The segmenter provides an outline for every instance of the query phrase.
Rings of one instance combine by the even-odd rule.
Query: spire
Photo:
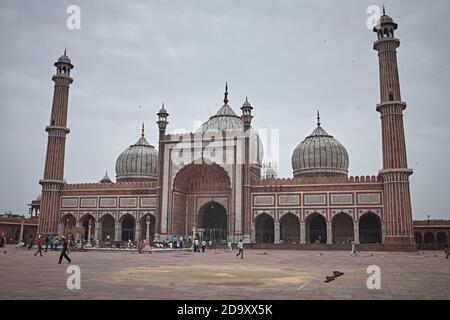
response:
[[[227,106],[229,100],[228,99],[228,90],[227,81],[226,84],[224,96],[224,102]]]
[[[385,12],[385,6],[383,4],[383,15],[387,14]]]
[[[320,124],[320,117],[319,110],[317,110],[317,126],[320,126],[321,122]]]
[[[144,137],[144,123],[142,123],[141,136],[142,137]]]

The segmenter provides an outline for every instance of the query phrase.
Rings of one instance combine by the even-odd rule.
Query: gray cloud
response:
[[[230,85],[230,103],[237,113],[247,94],[254,108],[254,126],[281,129],[279,176],[292,177],[290,158],[294,147],[314,129],[316,109],[320,107],[323,127],[346,146],[350,157],[350,174],[355,175],[376,175],[381,165],[380,121],[374,105],[379,101],[378,62],[376,52],[371,48],[376,35],[366,28],[366,9],[373,1],[205,1],[17,1],[0,1],[0,38],[3,48],[0,52],[0,149],[2,153],[0,160],[0,210],[25,212],[27,203],[40,192],[38,180],[42,177],[47,138],[44,129],[49,120],[53,88],[51,77],[54,71],[53,64],[66,46],[75,66],[69,104],[69,134],[67,144],[65,175],[68,182],[87,182],[99,180],[107,169],[113,177],[115,160],[119,153],[138,138],[141,122],[146,122],[148,140],[155,145],[157,135],[155,114],[163,100],[170,114],[169,130],[192,129],[195,120],[205,120],[220,107],[225,80]],[[411,183],[414,217],[448,218],[450,205],[449,132],[449,45],[448,41],[450,4],[447,0],[425,1],[404,1],[385,1],[388,12],[399,24],[397,35],[402,42],[398,52],[402,97],[409,105],[404,115],[409,165],[414,170]],[[81,30],[66,29],[66,7],[75,3],[81,7]]]

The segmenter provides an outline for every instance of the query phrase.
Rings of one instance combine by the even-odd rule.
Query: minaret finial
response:
[[[246,102],[248,102],[248,96],[246,96]]]
[[[383,4],[383,15],[385,15],[385,6]]]
[[[320,126],[320,114],[318,109],[317,112],[317,126]]]
[[[224,96],[224,103],[227,104],[228,104],[228,86],[226,81],[226,84]]]
[[[141,137],[144,137],[144,123],[142,123],[142,126]]]
[[[65,47],[64,54],[65,56],[66,54],[66,49]]]

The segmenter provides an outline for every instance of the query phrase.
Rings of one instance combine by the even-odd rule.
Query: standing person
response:
[[[228,242],[228,251],[231,252],[232,252],[232,244],[230,240]]]
[[[212,247],[212,240],[209,240],[209,251],[211,251]]]
[[[205,251],[206,246],[206,242],[207,241],[203,240],[201,245],[202,249],[203,254]]]
[[[355,242],[352,242],[351,252],[351,256],[357,256],[356,250],[356,246]]]
[[[179,248],[182,249],[184,245],[183,244],[183,238],[184,237],[180,236],[179,241]]]
[[[448,259],[450,255],[450,250],[448,244],[446,244],[444,250],[445,256],[446,254],[446,259]]]
[[[194,241],[194,252],[199,252],[199,240],[196,238]]]
[[[46,247],[45,245],[45,250],[43,251],[47,252],[49,243],[49,237],[50,236],[46,235],[45,241]]]
[[[5,244],[5,240],[3,234],[1,234],[0,237],[0,247],[4,247],[6,243]]]
[[[242,260],[243,258],[243,240],[241,239],[238,243],[238,247],[239,251],[236,255],[236,259],[240,254]]]
[[[36,243],[38,247],[37,251],[34,254],[35,257],[39,252],[40,256],[42,256],[42,242],[41,235],[38,235],[38,237],[36,241]]]
[[[65,236],[62,236],[61,238],[62,242],[62,246],[61,253],[60,255],[58,264],[61,264],[63,257],[67,260],[69,264],[71,263],[71,259],[68,256],[68,242]]]

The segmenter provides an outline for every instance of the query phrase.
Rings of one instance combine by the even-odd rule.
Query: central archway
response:
[[[204,230],[204,240],[209,241],[218,242],[222,242],[223,240],[227,240],[228,233],[227,226],[227,218],[226,209],[220,204],[216,202],[212,201],[203,206],[200,211],[202,226]]]

